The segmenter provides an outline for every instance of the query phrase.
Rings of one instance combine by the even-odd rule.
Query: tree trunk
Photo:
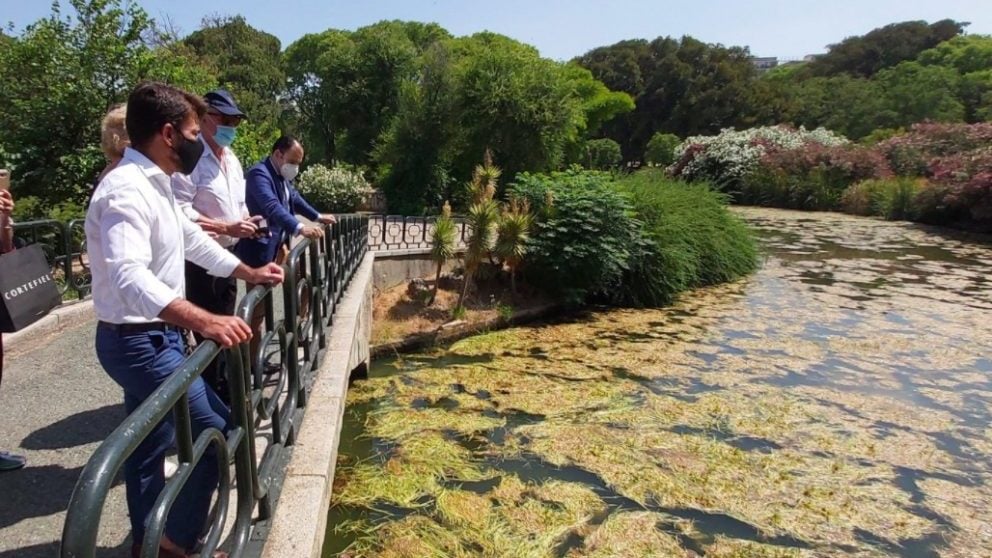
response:
[[[439,287],[439,282],[443,266],[443,262],[438,261],[437,265],[437,269],[435,281],[430,299],[427,303],[428,306],[433,305],[436,299]]]
[[[468,266],[465,266],[462,289],[458,302],[457,307],[463,307],[467,294],[469,283],[473,274],[470,270]]]

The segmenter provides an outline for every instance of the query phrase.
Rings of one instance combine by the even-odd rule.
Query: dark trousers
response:
[[[215,277],[208,274],[206,270],[190,262],[186,262],[186,299],[211,313],[222,315],[233,315],[236,307],[237,291],[236,279]],[[202,375],[205,382],[229,405],[230,401],[225,353],[222,353],[206,367]],[[205,338],[197,332],[193,332],[198,344]]]
[[[96,337],[96,350],[99,361],[108,374],[124,391],[125,410],[130,414],[180,367],[185,359],[185,343],[177,330],[124,333],[98,325]],[[155,502],[165,485],[164,468],[166,453],[175,443],[174,419],[170,413],[126,460],[124,468],[126,495],[134,542],[143,541],[148,519]],[[165,533],[172,541],[188,550],[194,548],[206,527],[212,496],[217,487],[219,478],[216,452],[211,447],[196,466],[175,502],[167,519]],[[187,392],[194,441],[203,430],[214,428],[226,433],[230,426],[229,410],[210,387],[206,386],[201,378],[196,378]]]

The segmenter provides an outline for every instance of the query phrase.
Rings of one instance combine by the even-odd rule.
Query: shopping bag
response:
[[[0,255],[0,332],[8,333],[20,330],[37,321],[53,309],[61,304],[61,295],[52,275],[52,270],[40,245],[35,244],[4,254]]]

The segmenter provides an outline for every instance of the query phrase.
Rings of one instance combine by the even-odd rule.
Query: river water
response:
[[[510,556],[514,557],[673,556],[747,557],[782,556],[992,556],[992,246],[911,225],[832,214],[744,208],[736,211],[754,227],[763,249],[763,265],[755,275],[737,283],[685,294],[679,304],[660,310],[593,310],[564,322],[512,329],[473,337],[442,350],[375,363],[370,378],[351,389],[324,556]]]

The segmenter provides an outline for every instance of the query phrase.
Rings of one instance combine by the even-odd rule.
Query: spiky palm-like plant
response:
[[[516,294],[516,272],[526,252],[526,245],[528,240],[533,219],[528,202],[512,199],[503,209],[497,225],[497,238],[495,243],[494,252],[506,265],[510,272],[511,284],[511,291]]]
[[[462,308],[469,287],[483,259],[488,256],[492,247],[496,223],[499,216],[499,205],[493,200],[501,170],[492,164],[491,153],[487,151],[483,164],[476,167],[469,188],[472,203],[468,212],[468,223],[472,231],[467,243],[466,250],[462,291],[457,305]]]
[[[445,202],[441,215],[436,219],[431,246],[431,256],[437,267],[435,282],[431,296],[427,304],[432,305],[436,299],[442,268],[447,261],[455,255],[457,227],[451,216],[451,208],[449,203]]]

